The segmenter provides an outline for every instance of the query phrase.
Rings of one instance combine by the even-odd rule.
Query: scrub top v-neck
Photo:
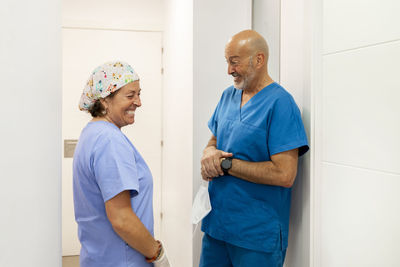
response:
[[[241,107],[242,91],[231,86],[225,90],[208,124],[211,131],[217,140],[217,149],[233,153],[234,158],[255,162],[270,161],[272,155],[294,149],[299,148],[299,156],[303,155],[308,149],[307,139],[299,110],[291,95],[277,83],[272,83],[264,88],[251,98]],[[211,180],[209,188],[212,211],[203,219],[202,230],[213,238],[225,241],[234,245],[258,251],[271,252],[287,247],[289,217],[291,189],[278,186],[263,185],[250,182],[228,175]]]

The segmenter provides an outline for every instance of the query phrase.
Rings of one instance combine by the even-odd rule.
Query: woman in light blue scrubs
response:
[[[155,240],[153,236],[153,181],[151,173],[147,165],[139,153],[127,137],[121,132],[121,128],[134,123],[136,109],[141,106],[139,77],[130,65],[124,62],[115,61],[102,64],[92,72],[82,94],[79,106],[82,111],[89,112],[93,118],[82,131],[74,154],[73,171],[73,181],[75,216],[78,226],[78,234],[81,244],[80,267],[132,267],[169,266],[168,260],[160,241]]]

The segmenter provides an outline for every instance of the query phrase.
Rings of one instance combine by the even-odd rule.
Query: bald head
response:
[[[268,62],[268,46],[264,38],[258,33],[252,30],[245,30],[234,35],[227,43],[225,49],[225,56],[228,66],[228,74],[234,78],[234,85],[236,89],[241,89],[248,93],[255,93],[263,88],[269,83],[273,82],[268,73],[267,60]]]
[[[269,54],[267,42],[265,40],[259,33],[253,30],[245,30],[238,33],[231,37],[226,46],[226,48],[233,48],[242,54],[246,55],[251,56],[261,53],[265,56],[265,63],[267,63]]]

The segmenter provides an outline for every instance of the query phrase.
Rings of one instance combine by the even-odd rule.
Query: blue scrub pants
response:
[[[269,253],[251,250],[240,247],[215,239],[206,234],[205,233],[202,242],[202,252],[199,267],[274,267],[282,267],[285,259],[286,250]]]

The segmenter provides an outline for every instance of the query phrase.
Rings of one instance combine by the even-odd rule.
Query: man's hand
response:
[[[216,149],[216,147],[212,145],[206,147],[203,152],[203,156],[201,160],[201,174],[203,179],[207,181],[213,180],[212,179],[212,178],[224,175],[223,170],[222,170],[220,165],[221,161],[223,158],[231,157],[234,155],[231,153]]]

